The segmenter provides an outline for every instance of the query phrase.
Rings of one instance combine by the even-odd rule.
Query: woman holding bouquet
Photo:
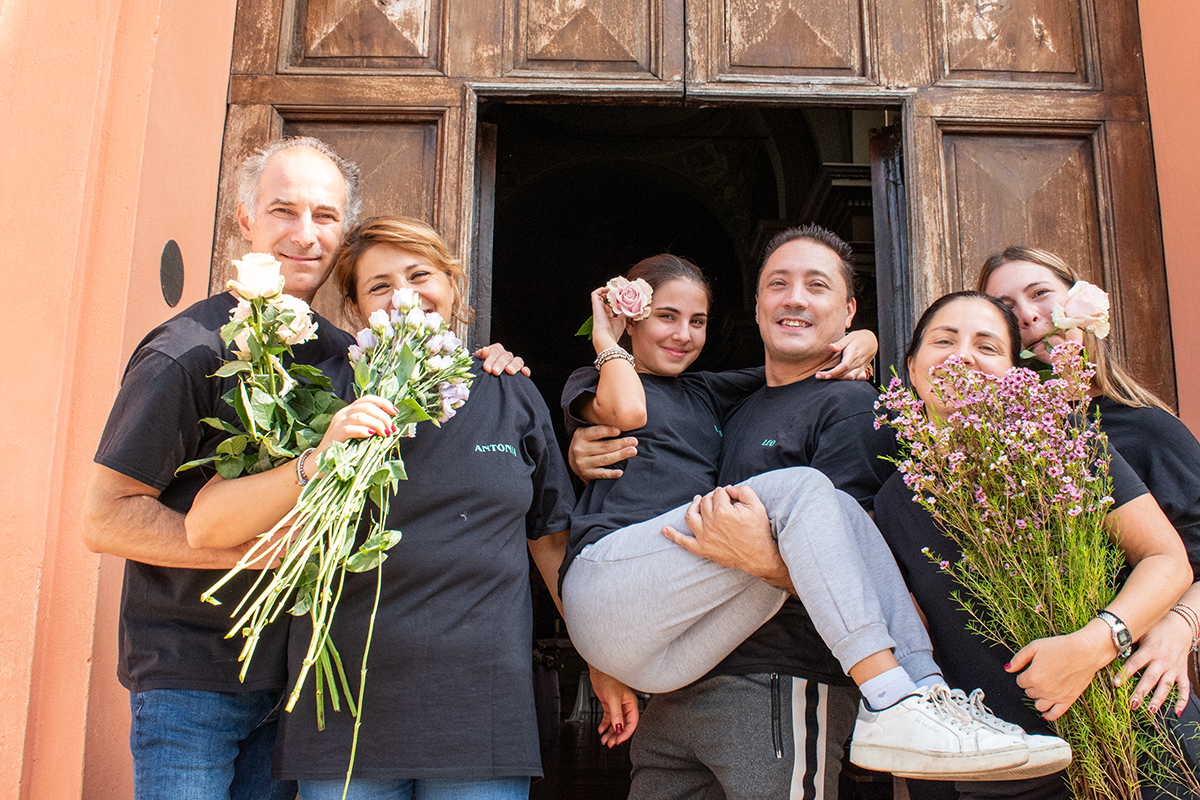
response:
[[[364,698],[359,708],[361,727],[348,798],[526,798],[530,777],[541,774],[529,650],[532,628],[526,545],[554,594],[556,572],[565,548],[567,519],[574,497],[544,404],[530,381],[522,375],[494,377],[478,370],[468,399],[443,426],[423,425],[401,447],[408,475],[390,499],[387,527],[404,535],[385,564]],[[334,259],[334,276],[349,311],[360,320],[389,307],[398,288],[415,292],[422,310],[450,320],[465,320],[466,275],[436,233],[422,221],[378,217],[350,230]],[[192,542],[208,546],[247,540],[272,527],[298,501],[301,480],[313,474],[318,460],[310,455],[300,464],[293,463],[259,475],[208,484],[186,521]],[[354,718],[346,713],[329,714],[319,732],[313,694],[306,690],[292,713],[282,715],[274,772],[298,780],[303,800],[341,797],[354,736]],[[330,634],[348,671],[357,677],[376,589],[376,575],[348,573]],[[363,397],[337,413],[317,453],[334,442],[392,432],[395,407],[380,397]],[[288,670],[294,682],[312,631],[306,615],[292,622]]]
[[[1070,634],[1031,641],[1015,653],[990,643],[969,629],[970,618],[952,595],[954,583],[943,571],[947,565],[933,562],[927,553],[953,554],[955,543],[920,505],[898,472],[885,484],[876,498],[877,521],[928,624],[936,655],[950,682],[982,687],[988,704],[1004,719],[1015,721],[1029,734],[1040,735],[1052,732],[1045,721],[1057,719],[1073,704],[1097,672],[1119,655],[1114,628],[1100,615]],[[1127,464],[1114,452],[1111,465],[1113,504],[1107,518],[1116,542],[1133,568],[1119,594],[1103,609],[1137,640],[1145,636],[1163,617],[1190,580],[1183,548],[1157,505]],[[1003,303],[977,292],[960,292],[940,298],[920,317],[905,360],[914,389],[932,418],[944,418],[948,412],[930,382],[929,371],[955,355],[971,369],[998,377],[1014,366],[1022,344],[1017,320]],[[1047,766],[1034,757],[1028,764],[989,782],[959,782],[956,787],[964,797],[1066,797],[1070,794],[1062,773],[1046,775]],[[980,718],[992,719],[979,697],[969,705]],[[1035,712],[1027,703],[1026,695],[1034,700]]]
[[[1049,358],[1047,349],[1068,336],[1084,342],[1088,358],[1097,364],[1090,394],[1109,441],[1136,472],[1174,526],[1187,549],[1194,576],[1200,578],[1200,442],[1154,393],[1139,383],[1117,360],[1109,340],[1079,326],[1060,332],[1052,321],[1054,305],[1066,305],[1069,291],[1080,279],[1076,272],[1057,255],[1033,248],[1011,247],[986,259],[979,277],[980,290],[998,298],[1015,312],[1021,327],[1022,345],[1044,360]],[[1178,718],[1189,703],[1200,721],[1200,702],[1189,688],[1188,658],[1200,633],[1200,584],[1193,583],[1170,614],[1166,615],[1143,639],[1122,673],[1127,678],[1146,667],[1134,694],[1135,705],[1149,698],[1146,708],[1150,714],[1161,708],[1172,685],[1179,686],[1179,698],[1171,712]]]

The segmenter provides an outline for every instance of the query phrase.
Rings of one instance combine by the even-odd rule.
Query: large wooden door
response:
[[[241,249],[234,220],[236,165],[245,154],[273,135],[306,133],[318,136],[363,165],[367,213],[405,213],[431,220],[457,251],[485,266],[487,219],[479,220],[477,154],[484,152],[475,118],[480,98],[574,102],[662,102],[881,107],[898,112],[898,147],[876,149],[893,160],[874,171],[898,179],[880,197],[892,203],[893,226],[886,241],[893,278],[888,282],[891,320],[907,320],[942,292],[972,285],[984,256],[1011,243],[1033,244],[1058,252],[1112,292],[1121,339],[1137,373],[1167,397],[1175,397],[1163,260],[1136,0],[504,0],[239,0],[232,67],[212,287],[223,286],[229,259]]]

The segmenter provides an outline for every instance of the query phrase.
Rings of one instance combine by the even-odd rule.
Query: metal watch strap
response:
[[[1127,627],[1121,619],[1107,610],[1101,609],[1096,611],[1096,617],[1107,623],[1111,630],[1112,640],[1118,652],[1118,657],[1126,658],[1131,654],[1133,642],[1132,637]]]

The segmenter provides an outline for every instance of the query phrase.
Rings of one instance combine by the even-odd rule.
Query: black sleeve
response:
[[[197,420],[214,414],[209,401],[210,387],[197,387],[188,373],[176,360],[153,349],[145,348],[136,352],[132,358],[109,416],[95,458],[96,462],[161,491],[171,482],[178,466],[196,457],[205,434]]]
[[[525,378],[520,381],[530,411],[531,425],[524,437],[524,445],[535,464],[532,476],[533,488],[533,499],[526,517],[527,539],[537,539],[569,528],[569,518],[575,504],[575,496],[569,473],[559,449],[548,410],[543,399],[531,382]],[[515,382],[518,376],[507,379]]]
[[[1109,473],[1111,481],[1111,491],[1114,502],[1110,509],[1116,509],[1148,492],[1145,485],[1125,460],[1110,443],[1105,442],[1110,458]]]
[[[875,495],[895,469],[893,464],[883,457],[894,457],[896,450],[895,436],[887,429],[875,430],[873,408],[839,418],[828,425],[820,432],[817,449],[809,465],[825,474],[836,487],[850,495],[867,511],[873,510]]]
[[[713,411],[717,419],[723,422],[736,407],[751,394],[765,385],[765,367],[754,367],[737,370],[729,370],[718,372],[703,372],[691,374],[692,379],[703,385],[711,398]],[[689,374],[685,373],[683,377],[688,378]]]
[[[600,372],[591,366],[579,368],[572,373],[564,386],[560,405],[563,412],[566,431],[568,438],[572,437],[577,429],[591,425],[592,424],[575,415],[574,410],[576,402],[588,394],[595,396],[598,386]]]

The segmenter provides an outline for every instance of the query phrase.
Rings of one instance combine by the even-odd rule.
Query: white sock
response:
[[[917,691],[917,686],[902,667],[898,666],[866,681],[858,687],[868,707],[872,710],[880,710],[891,706]]]
[[[933,673],[917,680],[916,685],[921,688],[928,688],[940,684],[947,684],[944,676],[939,673]]]

